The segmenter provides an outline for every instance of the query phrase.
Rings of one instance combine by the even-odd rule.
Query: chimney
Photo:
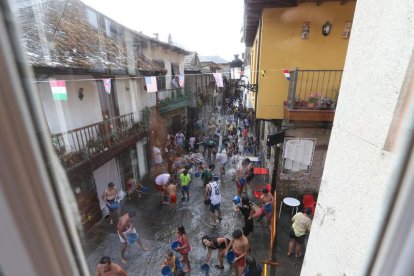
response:
[[[170,33],[168,36],[168,44],[172,44],[172,37]]]
[[[153,33],[153,34],[155,38],[155,40],[159,40],[159,36],[158,38],[159,34],[157,33]]]

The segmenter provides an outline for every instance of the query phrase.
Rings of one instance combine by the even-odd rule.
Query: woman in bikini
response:
[[[216,268],[220,269],[224,269],[224,265],[223,262],[226,249],[230,241],[229,239],[222,237],[216,238],[212,238],[206,235],[202,237],[202,244],[206,250],[207,247],[208,251],[207,256],[205,262],[206,263],[208,263],[211,257],[212,251],[213,250],[218,250],[217,253],[219,261],[219,265],[215,265]]]

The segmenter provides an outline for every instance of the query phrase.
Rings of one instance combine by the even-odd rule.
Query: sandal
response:
[[[292,252],[288,252],[287,255],[288,256],[292,256]]]

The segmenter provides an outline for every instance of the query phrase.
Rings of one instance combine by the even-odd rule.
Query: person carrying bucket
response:
[[[113,224],[113,219],[115,212],[119,217],[120,213],[120,210],[118,200],[118,191],[114,183],[110,182],[102,195],[102,199],[105,203],[109,210],[110,222],[110,224]]]
[[[179,242],[179,246],[175,249],[182,255],[182,257],[180,261],[184,262],[186,264],[187,268],[187,269],[183,271],[187,273],[191,271],[191,267],[189,257],[188,255],[191,250],[191,247],[189,243],[188,238],[186,234],[184,226],[181,225],[177,227],[177,241]]]
[[[265,215],[267,220],[267,224],[266,231],[269,232],[270,232],[270,226],[272,218],[273,209],[272,207],[274,199],[273,196],[267,188],[265,188],[263,189],[263,193],[260,197],[260,200],[262,204],[262,214],[260,218],[258,219],[261,220]]]
[[[178,258],[176,257],[171,249],[167,249],[167,250],[165,253],[165,258],[162,265],[162,269],[167,266],[169,266],[171,271],[170,275],[175,276],[182,274],[182,271],[181,264]],[[167,270],[169,269],[165,269],[163,270]]]
[[[213,250],[217,250],[217,254],[219,262],[219,265],[214,266],[218,269],[224,269],[224,262],[225,250],[230,242],[230,240],[224,237],[212,238],[205,234],[202,238],[202,244],[204,248],[209,250],[208,251],[207,256],[204,263],[208,263],[211,257],[212,251]]]
[[[249,251],[249,242],[246,236],[243,235],[241,230],[235,230],[232,234],[233,239],[230,242],[226,249],[226,254],[232,247],[232,251],[236,256],[236,258],[232,261],[237,264],[236,265],[236,276],[242,276],[243,271],[245,267],[245,258]]]
[[[142,243],[142,242],[138,235],[134,226],[134,218],[136,215],[136,211],[129,211],[129,212],[120,217],[118,223],[117,227],[117,231],[119,238],[121,242],[121,263],[125,264],[128,262],[127,261],[124,255],[127,248],[128,242],[128,236],[131,234],[136,234],[134,235],[137,239],[137,243],[139,247],[143,250],[148,250]]]

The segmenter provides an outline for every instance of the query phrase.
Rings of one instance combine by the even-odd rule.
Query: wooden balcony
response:
[[[284,105],[284,119],[290,120],[293,121],[325,121],[332,122],[334,118],[335,110],[326,110],[304,109],[292,109],[288,106]]]
[[[61,133],[56,134],[52,134],[52,143],[63,165],[66,169],[68,173],[81,165],[89,162],[93,169],[98,167],[113,158],[116,154],[140,139],[147,135],[149,113],[146,111],[141,113],[141,120],[136,112],[109,119],[102,122],[86,126]]]

